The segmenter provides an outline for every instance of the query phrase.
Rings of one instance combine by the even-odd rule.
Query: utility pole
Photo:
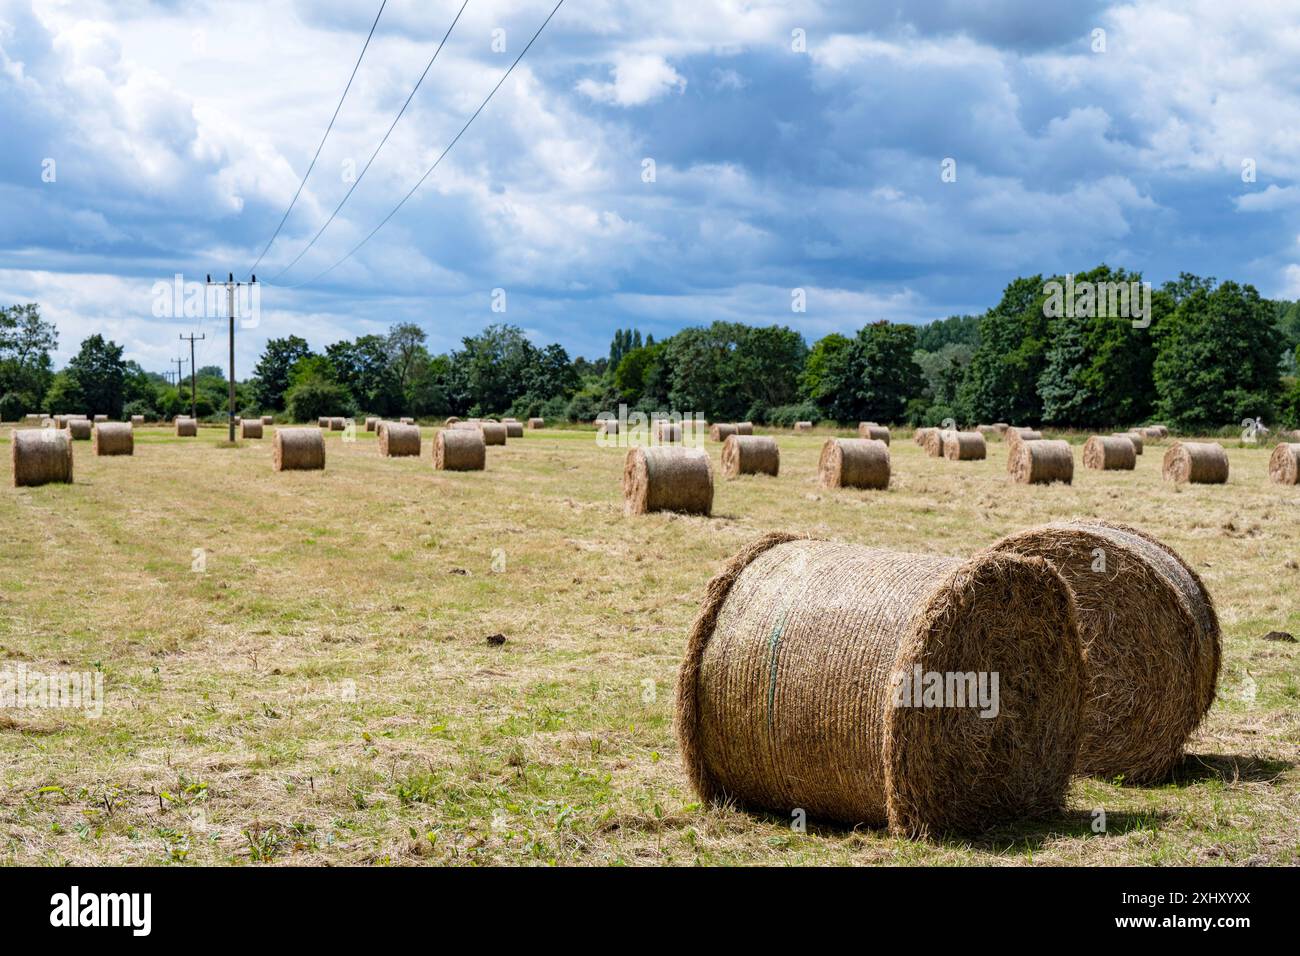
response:
[[[187,337],[182,334],[178,336],[182,340],[188,340],[190,345],[191,351],[190,363],[192,372],[191,382],[192,388],[192,417],[197,418],[196,413],[196,378],[195,355],[195,348],[194,344],[196,340],[206,340],[206,334],[196,336],[192,334]]]
[[[179,390],[181,386],[182,378],[181,368],[186,361],[183,357],[171,361],[172,363],[177,365],[176,376],[176,386]]]
[[[229,325],[229,396],[228,419],[228,440],[232,445],[235,441],[236,388],[235,369],[235,341],[234,337],[236,293],[237,288],[245,283],[235,281],[232,273],[228,273],[228,280],[224,283],[227,294],[227,306]],[[213,284],[210,273],[206,278],[209,285]],[[251,280],[252,284],[256,284],[256,276],[252,275]]]

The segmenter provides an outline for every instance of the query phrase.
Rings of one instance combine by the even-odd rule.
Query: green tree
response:
[[[1281,388],[1278,370],[1281,341],[1270,306],[1253,287],[1229,281],[1212,288],[1212,280],[1190,284],[1186,275],[1175,288],[1165,287],[1177,303],[1170,316],[1155,327],[1157,348],[1154,371],[1159,417],[1180,428],[1191,430],[1235,425],[1248,418],[1272,421]],[[1191,288],[1180,295],[1180,288]]]
[[[920,369],[914,360],[916,327],[880,321],[865,327],[844,347],[835,349],[820,378],[821,397],[816,403],[832,419],[845,423],[867,420],[889,423],[903,420],[909,400],[919,393],[923,381]]]
[[[308,343],[300,337],[291,335],[285,338],[272,339],[268,341],[254,371],[254,393],[257,404],[262,408],[270,410],[282,410],[285,406],[285,394],[290,386],[290,372],[298,361],[312,354]]]
[[[350,342],[338,342],[327,347],[326,354],[335,372],[335,380],[348,390],[359,408],[387,418],[405,411],[405,397],[401,382],[392,360],[389,340],[382,336],[367,335]]]
[[[0,399],[5,404],[0,418],[16,418],[25,413],[45,410],[40,407],[53,378],[52,350],[57,347],[57,332],[53,324],[41,319],[38,304],[30,303],[0,309]]]
[[[463,348],[452,355],[456,376],[460,376],[467,406],[461,410],[478,415],[500,413],[511,406],[516,398],[527,391],[529,373],[537,361],[537,350],[516,326],[493,323],[479,334],[462,339]]]
[[[96,333],[83,341],[78,352],[69,362],[65,371],[72,387],[81,398],[86,414],[105,414],[114,419],[120,418],[124,403],[127,366],[123,359],[123,347]]]
[[[401,394],[407,397],[413,379],[417,374],[421,366],[427,364],[428,353],[425,347],[426,334],[419,326],[412,323],[399,323],[391,327],[386,339],[386,346],[393,371]]]
[[[808,355],[800,380],[802,392],[805,397],[820,408],[831,396],[828,386],[832,380],[838,381],[841,376],[840,367],[853,340],[839,333],[830,333],[815,343]]]
[[[1005,421],[1021,424],[1038,423],[1042,418],[1042,405],[1037,385],[1046,366],[1047,320],[1044,311],[1045,296],[1042,275],[1014,279],[1005,289],[1001,301],[981,318],[979,328],[980,340],[960,389],[959,408],[962,416],[983,421]]]

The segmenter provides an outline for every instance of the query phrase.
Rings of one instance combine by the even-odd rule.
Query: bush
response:
[[[778,427],[792,427],[797,421],[810,421],[815,424],[821,420],[823,412],[814,404],[805,402],[797,404],[776,407],[769,410],[767,414],[767,424]]]
[[[1285,428],[1292,429],[1300,428],[1300,378],[1291,382],[1289,387],[1284,394],[1279,406],[1280,416],[1279,420]]]
[[[955,422],[957,418],[955,410],[949,405],[936,403],[928,406],[920,417],[920,424],[925,427],[937,427],[943,425],[946,420],[951,420]]]
[[[765,425],[769,423],[771,410],[764,401],[756,401],[747,409],[744,420],[757,424],[761,424]]]
[[[27,397],[13,392],[9,392],[0,397],[0,421],[20,421],[26,413],[40,410],[28,407],[29,403]]]
[[[310,422],[325,416],[353,417],[356,412],[355,403],[347,389],[339,384],[318,379],[312,379],[293,386],[286,394],[286,409],[291,419],[297,422]]]
[[[569,421],[588,423],[592,422],[601,411],[612,411],[604,399],[604,390],[590,387],[582,390],[575,394],[566,407],[565,416]]]
[[[137,415],[143,416],[146,421],[157,421],[161,419],[156,408],[146,401],[142,400],[137,400],[128,403],[124,406],[123,413],[123,418],[129,421],[132,416]]]

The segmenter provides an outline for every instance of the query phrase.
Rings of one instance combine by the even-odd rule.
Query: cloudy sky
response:
[[[567,0],[513,75],[414,197],[356,254],[317,280],[391,212],[471,115],[554,6],[554,0],[471,0],[412,103],[363,180],[313,248],[282,275],[336,208],[409,94],[463,0],[389,0],[331,135],[291,217],[256,272],[263,282],[261,324],[237,337],[241,377],[267,337],[300,334],[317,347],[410,320],[442,351],[492,321],[509,321],[576,354],[603,355],[615,327],[634,325],[658,335],[718,318],[793,325],[811,339],[881,318],[914,322],[987,308],[1013,275],[1081,270],[1106,260],[1161,282],[1183,270],[1252,282],[1267,296],[1300,298],[1300,5],[1293,2],[1018,0],[844,0]],[[205,332],[198,364],[224,364],[224,321],[154,316],[155,282],[231,272],[245,278],[302,180],[380,6],[377,0],[0,1],[0,303],[34,301],[60,326],[59,364],[96,331],[125,344],[129,356],[160,372],[177,353],[179,332]],[[792,312],[792,289],[806,289],[807,312]],[[493,312],[494,290],[504,290],[505,313]]]

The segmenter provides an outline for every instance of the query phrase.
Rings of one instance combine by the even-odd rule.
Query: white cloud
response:
[[[577,90],[595,101],[626,107],[645,105],[673,91],[680,93],[685,90],[686,82],[668,62],[658,55],[619,55],[611,69],[612,83],[602,83],[587,78],[577,84]]]

